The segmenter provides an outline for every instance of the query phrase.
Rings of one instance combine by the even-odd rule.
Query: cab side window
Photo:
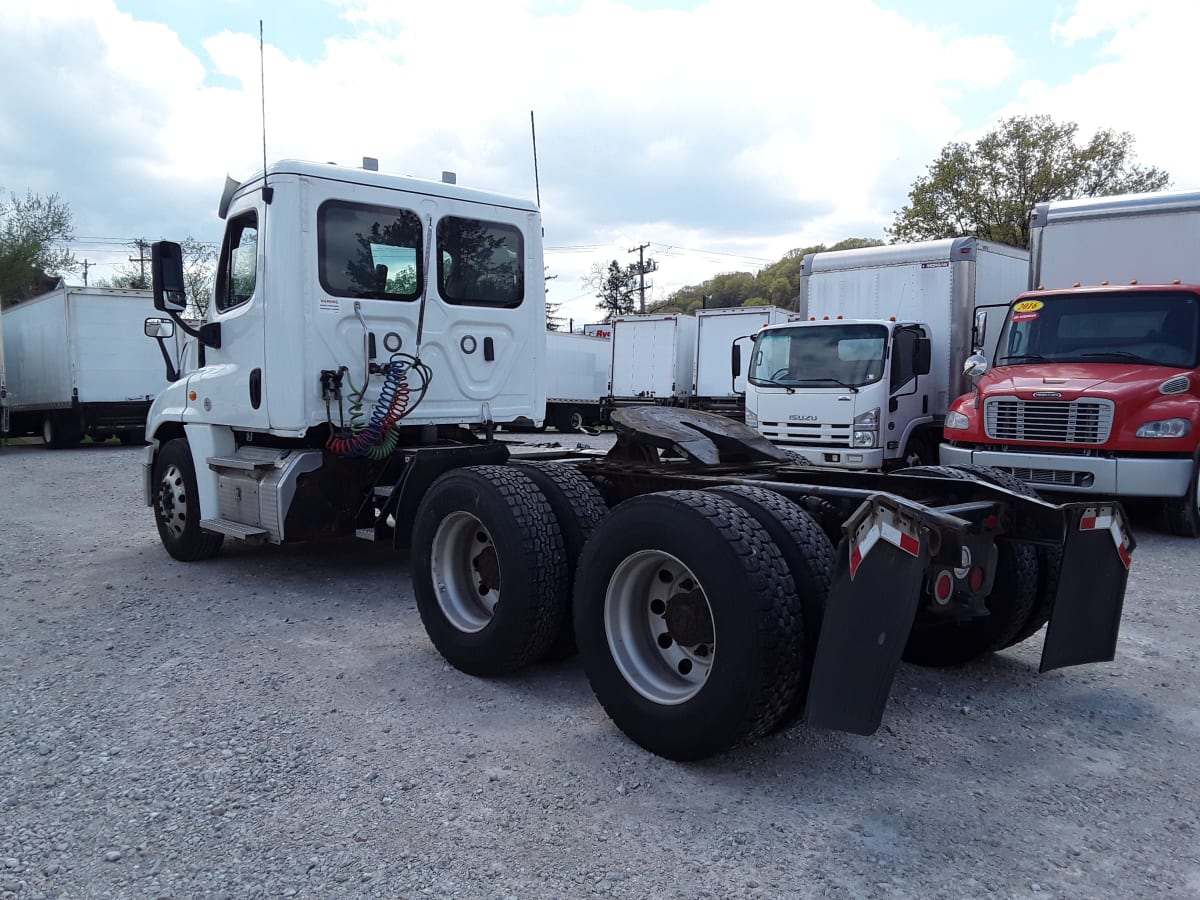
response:
[[[256,212],[249,212],[230,221],[222,248],[215,295],[216,306],[219,311],[231,309],[248,301],[254,293],[257,280],[258,240]]]
[[[318,212],[318,265],[320,282],[325,291],[334,296],[409,301],[416,300],[421,294],[422,274],[422,223],[415,212],[404,209],[331,200],[322,204]]]
[[[895,331],[893,342],[893,353],[890,389],[892,393],[903,387],[917,376],[914,368],[916,341],[921,336],[917,329],[911,328],[905,328]]]
[[[442,297],[450,304],[513,308],[519,306],[524,298],[524,254],[522,234],[516,226],[503,223],[449,216],[440,220],[437,227],[438,285]]]

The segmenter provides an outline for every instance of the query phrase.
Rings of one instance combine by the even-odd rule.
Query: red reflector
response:
[[[948,571],[943,570],[936,578],[934,588],[935,599],[942,604],[946,603],[950,599],[953,588],[953,579]]]
[[[969,578],[970,589],[977,592],[982,588],[984,581],[984,573],[981,567],[975,566],[970,569]]]
[[[920,543],[917,538],[907,533],[902,532],[900,536],[900,541],[899,545],[901,549],[913,556],[918,556],[920,549]]]

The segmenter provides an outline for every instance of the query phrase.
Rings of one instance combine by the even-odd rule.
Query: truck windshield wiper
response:
[[[1001,357],[999,362],[1016,361],[1023,361],[1046,362],[1052,361],[1045,357],[1037,354],[1016,354],[1007,356]]]
[[[1093,352],[1078,354],[1077,358],[1096,359],[1105,358],[1126,360],[1153,364],[1157,361],[1147,359],[1144,357],[1124,351],[1101,351],[1097,352]]]
[[[833,377],[816,377],[814,378],[796,379],[789,382],[789,384],[799,384],[830,383],[835,384],[854,393],[859,393],[859,388],[855,386],[849,385]]]

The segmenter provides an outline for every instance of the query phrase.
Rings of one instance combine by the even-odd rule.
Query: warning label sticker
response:
[[[1011,321],[1016,322],[1020,322],[1031,321],[1039,318],[1039,313],[1035,311],[1029,312],[1015,312],[1011,317]]]
[[[338,298],[324,296],[320,296],[319,309],[326,312],[332,312],[336,313],[340,311],[340,303]]]

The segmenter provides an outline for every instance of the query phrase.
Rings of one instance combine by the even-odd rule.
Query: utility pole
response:
[[[129,258],[130,262],[140,263],[140,284],[144,286],[147,284],[145,273],[145,264],[152,260],[145,254],[148,247],[148,242],[144,239],[139,238],[132,242],[137,247],[139,254],[138,258]]]
[[[95,264],[91,264],[90,261],[85,258],[82,262],[83,274],[84,287],[88,287],[88,271],[90,267]]]
[[[637,252],[639,255],[639,262],[637,268],[639,279],[639,313],[645,314],[645,274],[657,271],[657,263],[652,258],[648,263],[644,257],[644,250],[649,247],[649,243],[644,243],[636,247],[631,249],[627,252],[632,253]]]

